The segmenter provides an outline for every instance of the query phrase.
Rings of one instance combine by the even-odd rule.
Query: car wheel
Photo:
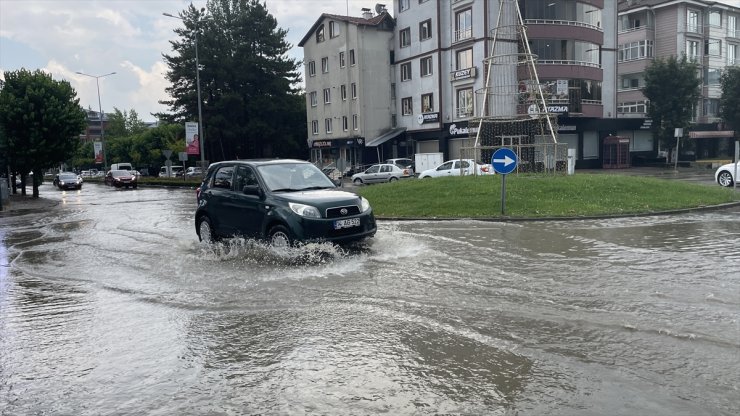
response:
[[[718,176],[717,180],[719,185],[723,186],[724,187],[729,187],[733,186],[733,181],[731,173],[727,171],[722,171]]]
[[[389,182],[393,182],[398,180],[398,178],[394,177],[390,177],[389,180]]]
[[[354,185],[358,186],[363,184],[363,183],[362,179],[358,178],[357,178],[353,181]]]
[[[198,227],[198,233],[199,241],[205,241],[210,243],[218,241],[218,238],[213,229],[210,219],[206,216],[202,216],[199,220]]]
[[[276,248],[286,248],[292,246],[292,241],[289,230],[285,226],[281,225],[276,225],[270,229],[269,234],[269,244]]]

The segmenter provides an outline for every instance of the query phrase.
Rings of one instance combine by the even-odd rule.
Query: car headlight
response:
[[[361,201],[361,211],[364,212],[368,211],[371,207],[369,202],[366,198],[362,197],[360,197]]]
[[[59,184],[63,186],[64,184],[65,186],[65,182],[64,181],[60,181]]]
[[[312,206],[303,204],[289,202],[289,206],[293,212],[303,217],[312,218],[322,218],[317,208]]]

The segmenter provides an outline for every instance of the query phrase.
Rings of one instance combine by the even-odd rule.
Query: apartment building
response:
[[[331,165],[344,172],[354,169],[363,163],[366,142],[392,132],[392,47],[394,20],[384,7],[376,6],[375,13],[370,9],[363,9],[361,17],[322,14],[298,44],[304,51],[308,141],[311,152],[311,160],[321,166]]]
[[[84,131],[80,133],[79,137],[82,142],[87,142],[100,141],[103,134],[105,134],[105,129],[107,129],[109,122],[108,114],[103,113],[102,116],[103,120],[101,120],[101,113],[90,109],[85,109],[87,123]]]
[[[644,71],[654,59],[672,56],[685,56],[699,64],[702,86],[702,100],[696,103],[690,137],[695,140],[696,150],[694,156],[698,159],[720,157],[730,155],[733,147],[733,132],[725,129],[719,116],[720,80],[721,73],[727,66],[740,65],[740,8],[712,1],[690,0],[619,0],[618,35],[619,48],[618,63],[618,114],[620,118],[643,118],[647,116],[647,101],[641,91],[644,86]]]

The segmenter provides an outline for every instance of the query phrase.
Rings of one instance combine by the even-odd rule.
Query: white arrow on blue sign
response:
[[[510,149],[506,148],[500,148],[494,152],[491,163],[494,169],[497,173],[504,174],[508,174],[515,170],[517,166],[517,156],[515,152]]]

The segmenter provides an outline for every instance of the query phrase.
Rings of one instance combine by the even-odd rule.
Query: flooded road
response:
[[[314,245],[287,253],[274,251],[256,242],[238,240],[212,246],[198,244],[193,224],[194,190],[162,189],[117,190],[89,183],[80,191],[57,191],[43,184],[41,196],[61,201],[53,210],[5,212],[0,218],[0,415],[41,414],[97,415],[102,414],[352,414],[623,415],[734,415],[740,413],[740,209],[667,216],[602,220],[495,223],[468,221],[438,222],[380,222],[378,234],[367,246],[346,252],[329,245]]]

